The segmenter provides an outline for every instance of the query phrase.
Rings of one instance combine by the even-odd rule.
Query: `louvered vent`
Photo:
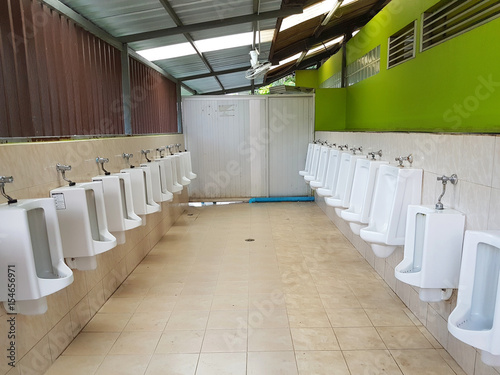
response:
[[[447,0],[439,2],[436,6],[429,9],[423,16],[422,39],[421,37],[422,45],[421,50],[423,51],[463,33],[488,22],[500,16],[500,0],[470,0],[466,1],[452,0]]]
[[[415,57],[416,37],[416,21],[414,21],[393,35],[389,38],[388,53],[388,69],[400,64],[406,61]]]

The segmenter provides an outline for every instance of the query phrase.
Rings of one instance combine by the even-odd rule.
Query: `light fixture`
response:
[[[344,38],[344,36],[341,36],[325,43],[323,43],[320,45],[312,49],[307,52],[307,56],[311,55],[319,51],[328,49],[330,47],[334,45],[342,42]]]

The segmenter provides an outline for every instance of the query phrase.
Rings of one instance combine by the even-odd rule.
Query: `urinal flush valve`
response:
[[[13,183],[14,180],[12,176],[7,177],[5,176],[0,176],[0,193],[1,193],[3,197],[7,199],[9,205],[12,204],[17,203],[17,199],[14,199],[5,193],[5,184],[8,183]]]
[[[436,177],[438,181],[442,181],[443,189],[441,194],[438,198],[438,200],[435,206],[436,210],[443,210],[444,208],[443,204],[441,201],[446,191],[446,186],[448,181],[454,185],[458,184],[458,178],[456,174],[453,174],[449,177],[448,177],[444,175],[440,177]]]
[[[404,167],[403,163],[404,161],[408,161],[411,167],[414,160],[413,155],[411,154],[407,156],[400,156],[396,158],[395,157],[395,161],[399,162],[399,167],[403,168]]]
[[[124,153],[123,152],[122,157],[127,160],[127,164],[128,164],[130,168],[134,168],[136,167],[130,164],[130,159],[133,158],[133,154],[129,153]]]
[[[156,148],[156,150],[160,158],[164,158],[164,153],[166,148],[164,147],[158,147],[160,148]]]
[[[382,155],[382,150],[380,150],[376,152],[368,152],[367,157],[368,159],[371,156],[372,159],[370,160],[376,160],[376,156],[378,155],[381,159]]]
[[[104,168],[104,164],[109,162],[109,160],[110,159],[106,158],[97,157],[96,159],[96,163],[100,164],[102,169],[102,170],[106,176],[110,175],[111,173]]]
[[[56,166],[56,170],[60,172],[61,172],[62,178],[65,181],[69,183],[69,186],[75,186],[76,184],[76,183],[66,178],[65,174],[66,172],[71,170],[71,166],[69,165],[63,165],[59,163]]]
[[[335,143],[331,143],[331,144],[327,142],[327,147],[333,148],[337,146]]]
[[[174,146],[177,148],[177,152],[180,153],[182,152],[180,149],[181,144],[179,143]]]
[[[340,151],[343,151],[348,149],[348,145],[346,144],[344,145],[339,145],[337,146]]]
[[[152,151],[150,150],[141,150],[141,154],[144,155],[147,161],[147,162],[151,162],[152,161],[148,158],[148,154]]]
[[[362,152],[363,149],[361,145],[360,147],[353,147],[349,150],[351,151],[353,155],[357,155],[356,154],[357,151]]]

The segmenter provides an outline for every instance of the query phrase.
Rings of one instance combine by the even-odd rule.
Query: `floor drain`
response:
[[[193,214],[192,213],[188,213],[187,216],[193,216]]]
[[[250,239],[245,239],[246,242],[254,242],[255,240],[256,239],[248,238]]]

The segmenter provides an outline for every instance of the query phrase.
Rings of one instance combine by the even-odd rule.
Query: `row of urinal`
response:
[[[370,244],[375,254],[379,257],[385,258],[392,254],[396,247],[404,244],[404,235],[406,220],[406,211],[409,204],[420,204],[423,170],[414,168],[402,168],[403,162],[407,160],[412,163],[411,155],[405,158],[398,158],[399,165],[390,165],[388,161],[377,160],[376,156],[382,157],[382,151],[372,152],[367,155],[355,154],[362,151],[362,147],[348,149],[347,144],[336,148],[331,145],[317,144],[312,143],[308,147],[305,170],[299,172],[319,196],[325,197],[325,203],[329,206],[334,207],[336,214],[348,222],[352,231]]]
[[[435,206],[420,206],[421,176],[409,169],[390,170],[387,162],[373,161],[368,166],[366,160],[358,156],[347,156],[330,147],[328,161],[321,163],[321,153],[325,151],[324,145],[312,144],[309,148],[306,170],[299,173],[308,177],[311,187],[324,197],[328,204],[335,207],[338,215],[350,222],[351,230],[370,243],[376,255],[384,257],[390,255],[396,245],[404,245],[404,259],[395,269],[395,277],[401,281],[419,288],[419,298],[429,303],[449,299],[454,288],[459,290],[457,305],[448,320],[449,331],[460,340],[481,350],[483,363],[493,366],[500,366],[500,231],[466,231],[464,240],[465,215],[458,211],[443,207],[440,201],[445,191],[445,176],[437,179],[443,181],[443,192]],[[412,158],[397,158],[401,165],[404,159]],[[343,159],[345,164],[344,170],[340,167]],[[350,187],[350,198],[345,197]],[[353,165],[356,158],[356,166],[353,172]],[[348,205],[348,210],[339,209]],[[315,161],[318,169],[314,170]],[[315,150],[318,156],[314,159]],[[369,217],[372,211],[374,218]]]
[[[62,289],[72,283],[73,277],[71,269],[90,270],[97,268],[96,256],[126,241],[124,232],[145,224],[146,215],[160,211],[162,206],[158,203],[171,201],[174,193],[179,193],[196,176],[192,171],[190,152],[185,152],[152,160],[136,168],[132,166],[112,175],[104,169],[105,158],[96,158],[102,163],[104,175],[94,177],[91,182],[75,184],[66,179],[65,173],[71,167],[58,166],[69,185],[50,191],[51,198],[31,199],[17,201],[5,194],[4,183],[13,182],[12,178],[0,177],[0,190],[9,202],[0,206],[0,246],[2,250],[0,277],[7,287],[0,289],[0,299],[8,312],[31,315],[45,313],[47,309],[46,296]]]

